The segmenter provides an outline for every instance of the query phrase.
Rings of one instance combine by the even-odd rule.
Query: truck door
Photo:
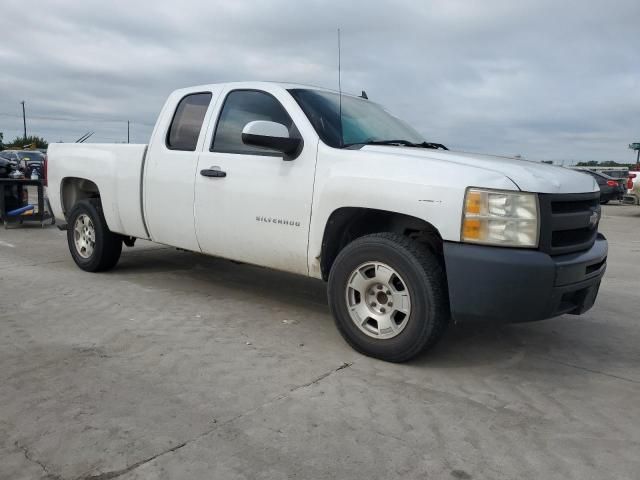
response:
[[[280,90],[228,89],[219,111],[212,117],[208,142],[199,158],[195,186],[195,212],[197,237],[202,251],[209,254],[297,273],[308,274],[307,257],[308,237],[317,146],[317,140],[306,129],[311,127],[291,96]],[[285,124],[290,136],[301,136],[305,143],[299,156],[287,162],[282,153],[244,144],[240,135],[246,124],[257,119]],[[220,170],[224,176],[205,176],[207,170]]]
[[[145,220],[152,240],[161,243],[194,251],[200,251],[195,233],[194,216],[194,181],[198,160],[198,155],[204,141],[205,133],[200,134],[209,108],[215,100],[214,96],[216,92],[204,91],[191,93],[175,92],[167,101],[151,139],[145,167],[144,190],[144,208]]]

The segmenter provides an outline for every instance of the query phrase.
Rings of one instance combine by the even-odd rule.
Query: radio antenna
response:
[[[340,140],[340,144],[342,148],[344,145],[344,141],[342,119],[342,101],[341,78],[341,32],[340,28],[337,29],[338,41],[338,77],[339,99],[339,120]]]

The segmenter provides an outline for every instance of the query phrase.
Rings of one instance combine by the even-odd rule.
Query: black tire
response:
[[[340,252],[333,265],[329,276],[328,287],[329,304],[338,329],[347,342],[357,351],[369,356],[392,362],[404,362],[413,358],[436,344],[446,330],[450,316],[446,277],[443,266],[439,258],[421,244],[401,235],[390,233],[378,233],[359,238],[349,244]],[[364,333],[352,320],[348,310],[346,295],[349,278],[354,270],[366,262],[381,262],[396,270],[405,281],[411,300],[411,311],[405,327],[396,337],[386,339],[374,338]]]
[[[601,205],[605,205],[609,203],[609,199],[605,199],[607,200],[601,200],[600,203]]]
[[[112,233],[109,229],[103,215],[100,201],[91,199],[78,202],[71,210],[68,216],[67,239],[70,252],[76,264],[83,270],[91,272],[105,271],[113,268],[117,263],[120,257],[122,248],[122,239],[120,235]],[[79,216],[85,214],[91,219],[95,232],[95,243],[92,254],[87,258],[84,258],[77,249],[74,236],[74,226]]]

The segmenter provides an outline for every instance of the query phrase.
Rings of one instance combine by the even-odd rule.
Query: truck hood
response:
[[[592,176],[562,167],[536,162],[505,157],[487,155],[397,146],[386,146],[369,145],[362,147],[362,151],[394,156],[397,163],[398,158],[404,157],[409,159],[421,158],[425,161],[443,161],[463,167],[478,168],[502,174],[512,181],[521,191],[541,193],[582,193],[599,191],[599,187]]]

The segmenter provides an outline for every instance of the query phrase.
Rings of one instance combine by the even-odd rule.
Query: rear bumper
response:
[[[563,255],[551,256],[540,251],[481,246],[450,242],[444,243],[444,252],[452,317],[458,322],[479,321],[520,322],[541,320],[567,313],[580,314],[590,309],[595,302],[601,279],[605,273],[608,245],[605,237],[599,234],[593,246],[587,251]]]
[[[620,192],[613,192],[609,194],[603,194],[601,197],[601,201],[620,200],[622,200],[624,196],[624,193]]]
[[[608,187],[601,190],[600,197],[601,201],[622,200],[624,195],[624,191],[617,187]]]

